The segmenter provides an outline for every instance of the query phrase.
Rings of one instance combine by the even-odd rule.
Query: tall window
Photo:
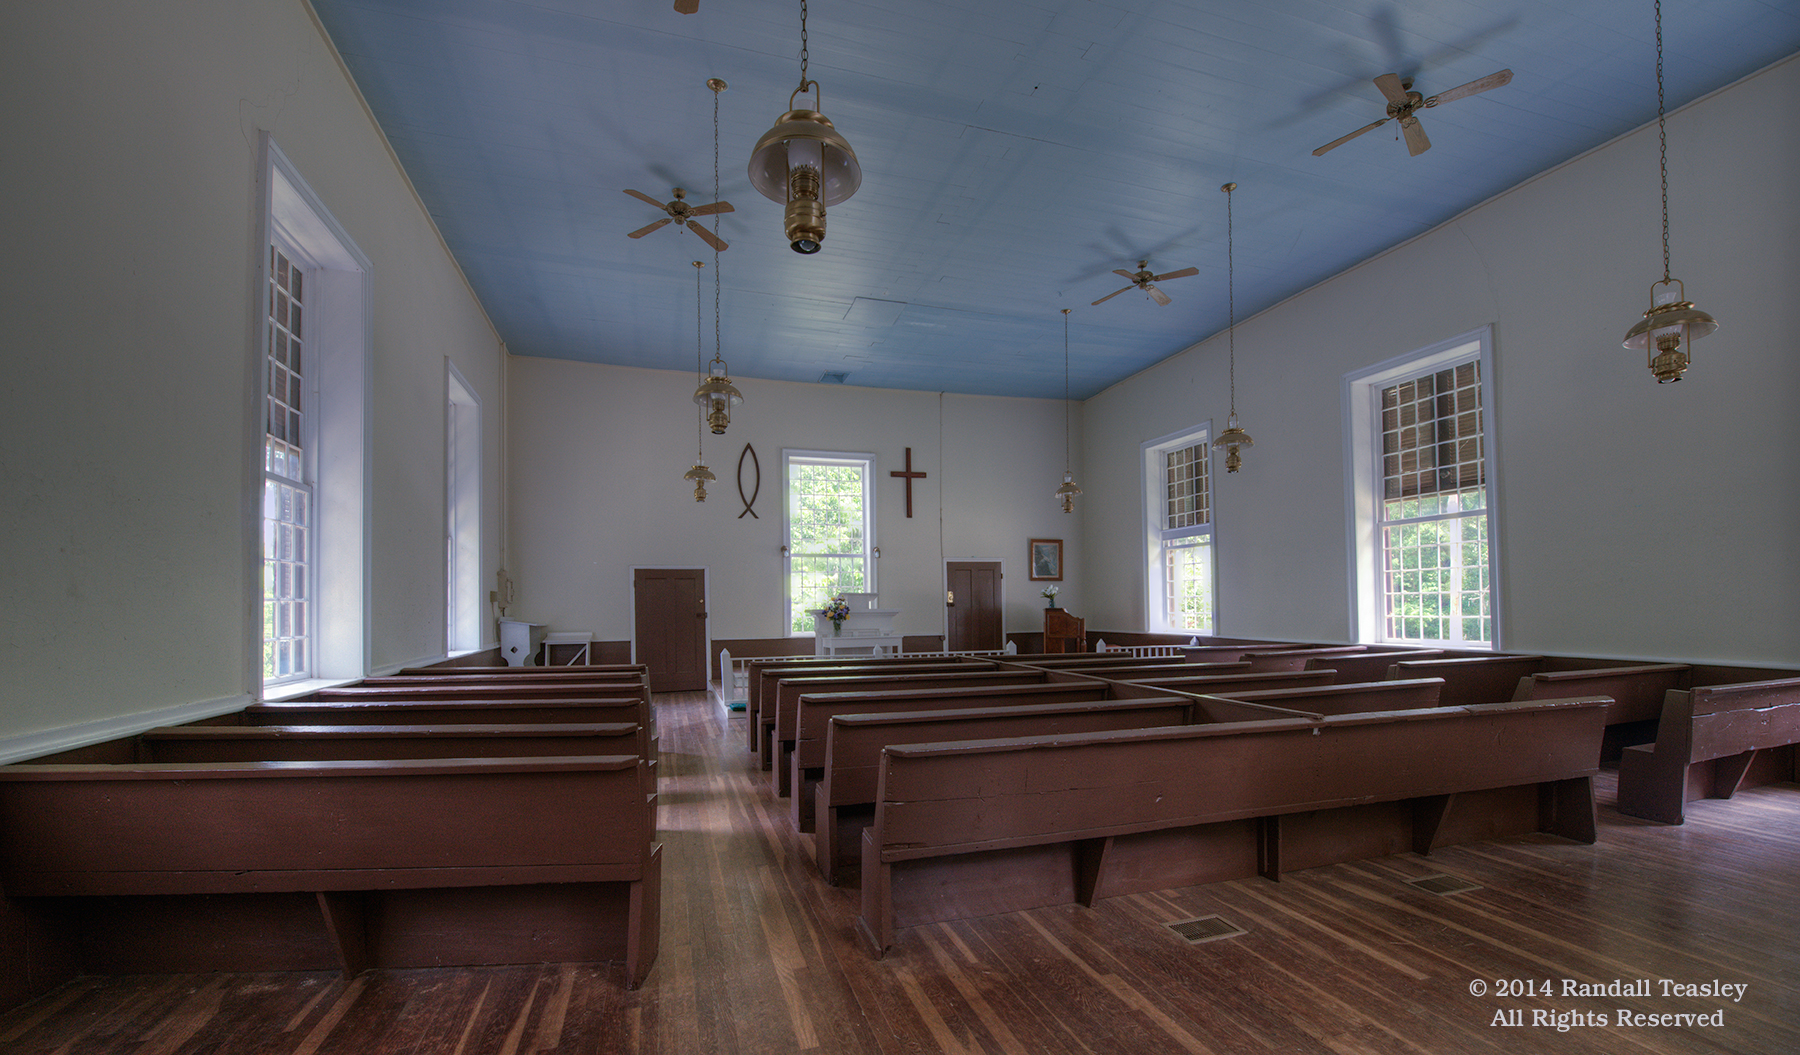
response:
[[[266,362],[267,385],[263,461],[263,677],[266,683],[307,677],[311,670],[313,574],[312,551],[313,460],[311,453],[305,319],[306,280],[296,252],[284,245],[270,246],[267,311]]]
[[[261,376],[259,413],[263,416],[263,435],[254,456],[261,474],[260,675],[265,687],[312,678],[345,678],[366,675],[370,648],[368,539],[371,509],[369,435],[370,264],[271,139],[264,132],[265,255],[258,259],[260,312],[265,320],[253,360]]]
[[[1210,502],[1210,463],[1208,431],[1203,429],[1147,443],[1144,448],[1149,600],[1149,626],[1154,630],[1211,634],[1214,628],[1213,517]]]
[[[791,635],[811,635],[814,629],[812,612],[837,593],[875,591],[872,556],[874,515],[872,482],[875,462],[872,455],[784,451],[787,498],[787,625]]]
[[[480,587],[480,526],[481,406],[455,366],[447,363],[446,447],[446,646],[452,652],[479,649],[483,609]]]
[[[1365,640],[1491,648],[1496,642],[1493,590],[1495,556],[1491,542],[1491,463],[1487,343],[1485,331],[1354,382],[1369,416],[1367,463],[1368,547],[1373,573],[1362,580],[1371,594],[1363,632]]]

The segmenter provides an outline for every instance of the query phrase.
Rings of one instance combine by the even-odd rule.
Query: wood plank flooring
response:
[[[1279,884],[1255,879],[909,929],[884,960],[872,960],[854,940],[855,889],[826,886],[744,747],[740,716],[725,730],[704,693],[658,695],[663,750],[660,828],[666,851],[660,960],[642,990],[626,992],[617,964],[372,972],[349,982],[330,974],[233,974],[81,979],[0,1018],[0,1052],[96,1055],[624,1052],[673,1053],[1209,1053],[1786,1053],[1800,1050],[1800,789],[1788,784],[1692,805],[1686,825],[1672,828],[1624,818],[1611,808],[1612,780],[1603,778],[1600,843],[1588,847],[1539,836],[1288,873]],[[1191,946],[1165,924],[1217,913],[1244,934]],[[1619,1024],[1619,1008],[1643,1016],[1721,1013],[1721,1025]],[[1564,995],[1564,980],[1591,987],[1648,980],[1650,996]],[[1662,981],[1746,985],[1742,999],[1662,991]],[[1445,872],[1478,888],[1442,897],[1405,881]]]

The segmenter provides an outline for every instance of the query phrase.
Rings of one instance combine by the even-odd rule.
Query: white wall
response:
[[[782,448],[874,452],[881,604],[902,610],[895,625],[905,634],[942,634],[943,560],[967,558],[1003,560],[1008,631],[1040,630],[1042,601],[1025,571],[1028,538],[1065,538],[1065,604],[1082,611],[1080,512],[1065,516],[1053,495],[1063,472],[1063,405],[1060,401],[992,398],[737,379],[746,399],[724,437],[705,434],[705,463],[720,477],[700,504],[681,475],[692,465],[696,447],[694,374],[509,357],[511,546],[518,605],[507,614],[563,630],[588,630],[600,641],[632,638],[631,569],[635,566],[707,567],[713,638],[770,638],[784,635]],[[754,448],[762,473],[755,518],[741,515],[737,467],[746,442]],[[903,482],[888,475],[902,468],[909,445],[914,469],[928,476],[913,483],[913,518],[906,519]],[[753,477],[747,460],[743,486],[749,495]]]
[[[1656,128],[1653,124],[1516,188],[1425,235],[1239,324],[1236,334],[1239,415],[1255,441],[1241,473],[1227,477],[1215,458],[1220,633],[1350,641],[1341,382],[1342,375],[1492,323],[1494,327],[1503,647],[1513,650],[1782,664],[1800,663],[1800,560],[1792,526],[1800,521],[1800,421],[1792,304],[1800,277],[1800,59],[1791,58],[1668,117],[1672,273],[1722,327],[1697,345],[1687,380],[1661,387],[1620,339],[1649,303],[1649,285],[1662,277]],[[1094,599],[1088,625],[1142,627],[1144,580],[1136,464],[1138,443],[1212,417],[1218,425],[1227,409],[1225,340],[1221,334],[1087,401],[1088,580],[1130,585]],[[1240,223],[1238,243],[1253,242],[1256,230]]]
[[[373,264],[373,668],[443,654],[445,358],[451,359],[487,405],[485,562],[499,563],[500,346],[306,7],[294,0],[215,0],[166,5],[67,0],[55,4],[7,4],[0,12],[0,92],[9,100],[5,149],[0,151],[0,317],[6,319],[7,383],[0,391],[0,545],[6,554],[6,601],[0,623],[0,747],[55,730],[103,732],[135,715],[237,702],[258,690],[258,544],[250,457],[256,446],[256,305],[258,130],[267,129]]]

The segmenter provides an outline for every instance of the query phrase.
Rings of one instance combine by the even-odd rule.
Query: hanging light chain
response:
[[[1065,346],[1065,472],[1069,471],[1070,461],[1070,417],[1069,400],[1070,396],[1069,367],[1069,317],[1070,309],[1066,308],[1061,310],[1064,316]]]
[[[1233,229],[1232,223],[1231,190],[1236,184],[1228,184],[1225,188],[1227,195],[1228,233],[1228,334],[1230,413],[1235,422],[1235,300]]]
[[[1661,175],[1662,241],[1665,285],[1670,281],[1670,265],[1666,129],[1663,72],[1663,39],[1660,0],[1656,0],[1655,7],[1657,61],[1656,70],[1658,100],[1659,166]]]
[[[703,359],[703,321],[701,271],[704,267],[704,262],[694,261],[696,277],[696,360],[697,382],[703,382],[705,373]],[[703,427],[706,411],[705,406],[698,406],[696,423],[697,433],[697,448],[696,465],[703,460]]]
[[[801,58],[801,90],[804,90],[808,82],[808,61],[809,57],[807,27],[807,0],[801,0],[801,35],[802,39]]]

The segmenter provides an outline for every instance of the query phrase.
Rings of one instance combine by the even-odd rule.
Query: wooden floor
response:
[[[825,886],[744,749],[740,716],[726,730],[702,694],[658,696],[663,751],[660,829],[666,852],[661,956],[642,990],[625,992],[619,965],[371,972],[349,983],[329,973],[83,978],[0,1018],[0,1053],[27,1053],[503,1053],[526,1052],[789,1053],[1123,1053],[1800,1052],[1800,790],[1789,784],[1693,805],[1681,828],[1634,822],[1611,809],[1612,780],[1603,779],[1599,845],[1582,846],[1542,836],[1290,873],[1278,884],[1255,879],[905,930],[885,960],[872,960],[853,939],[854,890]],[[1244,934],[1192,946],[1165,925],[1216,913]],[[1619,1008],[1640,1016],[1721,1013],[1720,1025],[1619,1024]],[[1648,983],[1649,995],[1563,994],[1564,984]],[[1744,985],[1742,998],[1663,992],[1661,982]],[[1443,897],[1405,882],[1441,872],[1478,888]],[[1502,986],[1532,987],[1525,995],[1502,995]]]

